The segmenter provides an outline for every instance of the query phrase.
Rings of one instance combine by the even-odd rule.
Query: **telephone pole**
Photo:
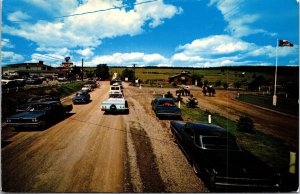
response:
[[[83,65],[83,58],[82,60],[82,67],[81,71],[82,69],[82,73],[81,76],[83,82],[83,72],[84,74]]]

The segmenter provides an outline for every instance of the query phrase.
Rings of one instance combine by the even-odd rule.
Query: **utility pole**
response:
[[[83,75],[84,71],[83,66],[83,58],[82,61],[82,72],[81,77],[83,82]]]
[[[133,76],[133,81],[135,84],[135,68],[136,64],[133,64],[134,75]]]

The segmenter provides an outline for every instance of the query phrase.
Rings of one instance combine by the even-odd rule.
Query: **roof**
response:
[[[154,100],[163,101],[171,101],[169,100],[173,101],[173,99],[171,98],[157,98]]]
[[[21,63],[17,64],[11,64],[4,67],[13,67],[11,68],[20,67],[42,67],[46,66],[51,67],[47,65],[45,65],[42,63]]]
[[[187,125],[191,126],[197,134],[204,136],[223,136],[230,137],[234,138],[234,136],[229,132],[225,129],[217,125],[211,124],[202,123],[192,122],[187,122]]]

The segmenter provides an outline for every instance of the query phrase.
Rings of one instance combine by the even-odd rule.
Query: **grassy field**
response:
[[[136,77],[140,79],[144,82],[148,80],[163,80],[168,81],[169,76],[173,76],[182,72],[183,71],[188,71],[189,73],[198,75],[202,77],[202,81],[206,80],[212,83],[217,81],[226,82],[229,84],[233,84],[235,82],[249,83],[259,76],[263,76],[268,82],[273,82],[275,69],[274,67],[236,67],[202,68],[169,68],[147,67],[139,67],[135,69]],[[297,83],[299,78],[298,67],[278,67],[278,82],[291,81]],[[109,67],[109,71],[111,76],[115,72],[121,75],[125,67]],[[132,66],[127,68],[133,70]]]
[[[288,145],[287,145],[281,140],[272,136],[256,131],[254,134],[237,131],[236,126],[237,122],[228,119],[217,114],[212,114],[212,123],[220,126],[228,130],[228,131],[236,136],[238,141],[242,147],[251,152],[262,160],[271,166],[277,169],[283,170],[287,170],[289,166],[289,153],[290,149]],[[208,123],[208,114],[206,111],[199,108],[188,108],[182,103],[181,107],[183,115],[183,120],[186,121],[199,122]]]
[[[273,106],[272,101],[272,96],[268,95],[262,95],[246,94],[242,94],[239,96],[239,100],[249,103],[253,104],[270,109],[289,114],[298,116],[299,114],[299,110],[298,99],[288,98],[288,99],[282,96],[279,96],[277,99],[277,105],[275,106]]]

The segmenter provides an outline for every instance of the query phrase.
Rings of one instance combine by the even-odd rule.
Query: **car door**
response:
[[[192,155],[194,147],[194,142],[195,136],[193,127],[187,123],[184,127],[183,134],[182,145],[189,159],[191,159],[193,158]]]

